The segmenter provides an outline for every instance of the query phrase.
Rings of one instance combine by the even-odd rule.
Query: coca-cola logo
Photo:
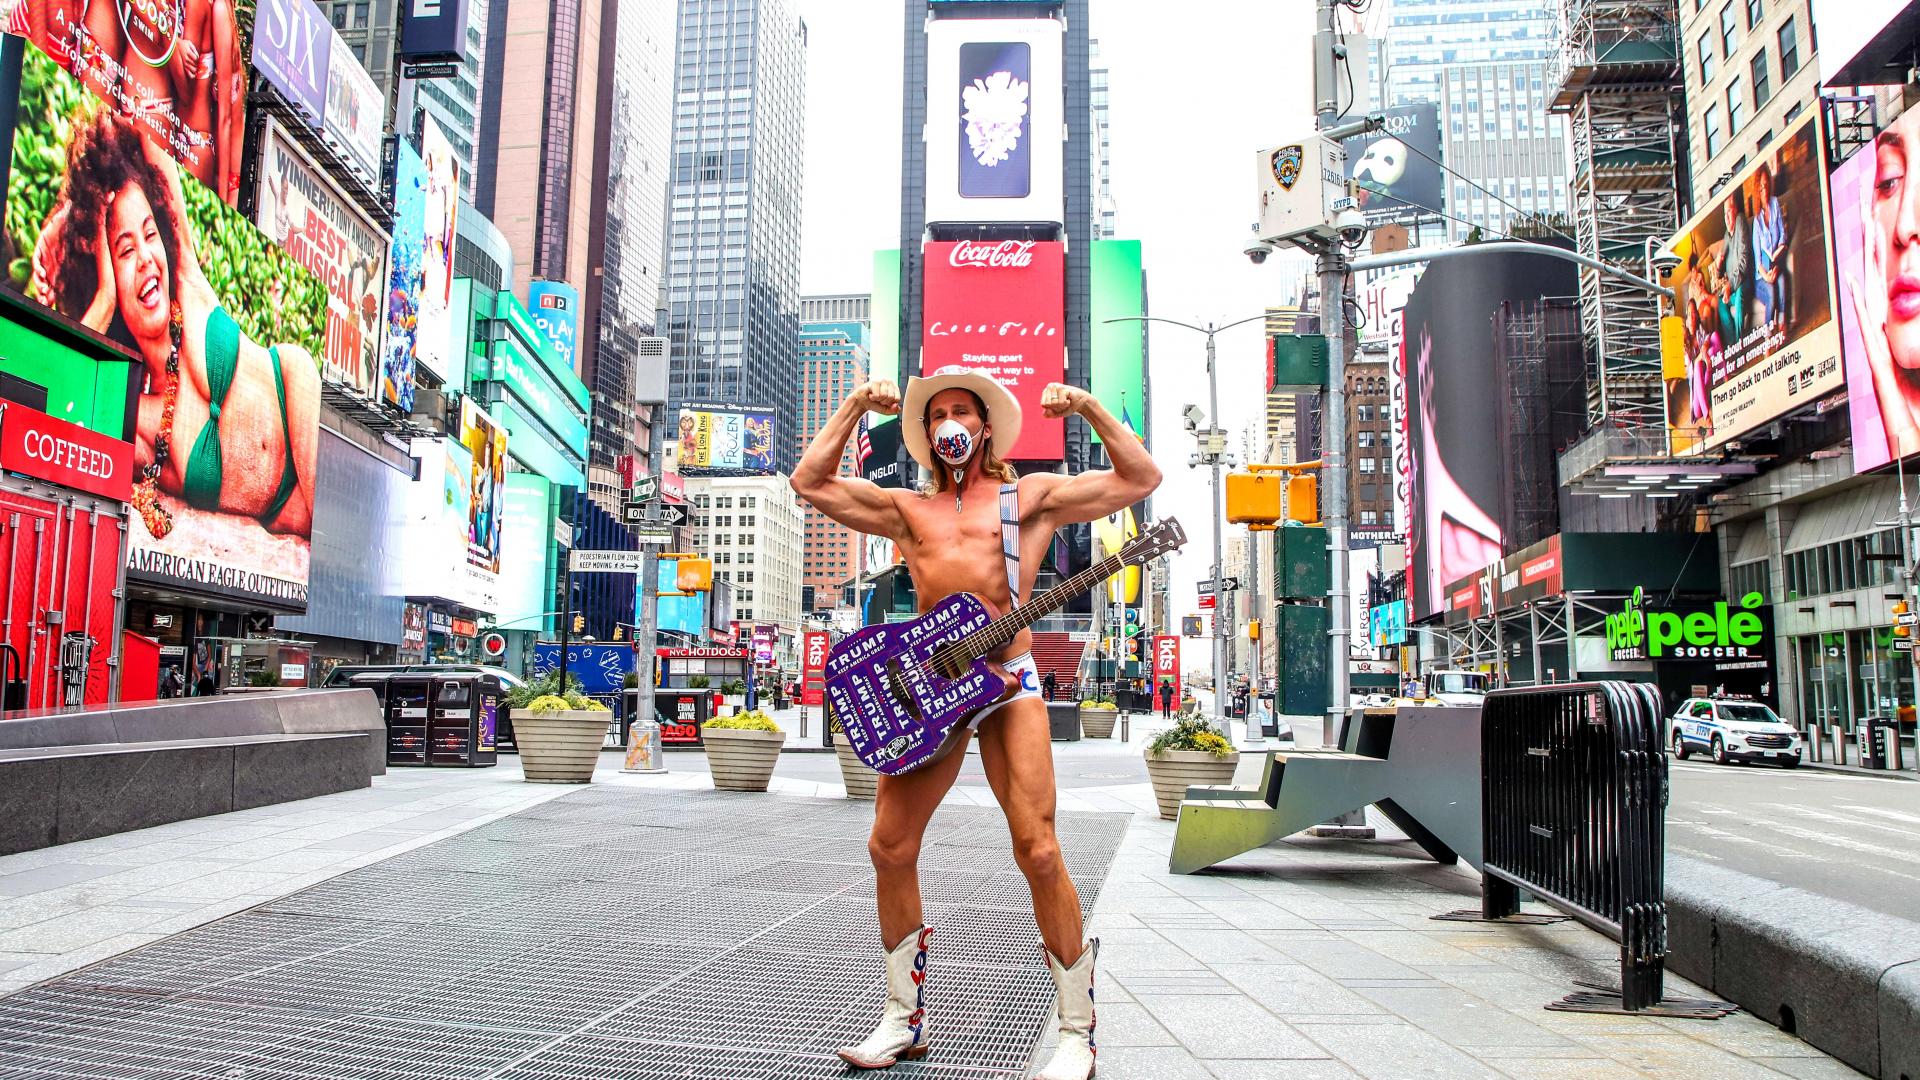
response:
[[[979,243],[962,240],[954,244],[949,253],[949,265],[955,268],[1025,268],[1032,266],[1035,241],[1017,241],[1009,240],[992,243]]]

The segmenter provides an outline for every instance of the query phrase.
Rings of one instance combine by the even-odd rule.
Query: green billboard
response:
[[[1137,321],[1112,322],[1108,320],[1145,315],[1145,292],[1141,242],[1136,240],[1095,240],[1091,246],[1091,393],[1137,435],[1146,436],[1144,377],[1145,324]]]
[[[901,272],[900,250],[877,250],[874,255],[869,317],[871,322],[868,362],[869,378],[902,382],[900,354]],[[917,360],[913,367],[913,374],[918,372]]]

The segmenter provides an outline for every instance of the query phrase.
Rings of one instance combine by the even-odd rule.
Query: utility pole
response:
[[[1265,730],[1257,705],[1260,698],[1263,676],[1262,640],[1249,636],[1249,686],[1247,743],[1264,742]],[[1248,591],[1249,628],[1257,624],[1262,635],[1268,632],[1268,622],[1262,609],[1259,585],[1259,541],[1262,534],[1249,529],[1247,535],[1246,580],[1243,587]],[[1243,459],[1251,463],[1256,460],[1250,432],[1243,436]]]
[[[635,636],[635,670],[637,674],[637,716],[626,718],[629,725],[641,720],[651,720],[655,715],[655,640],[657,635],[658,581],[658,565],[655,559],[645,559],[640,588],[640,609]],[[652,408],[652,421],[649,426],[648,475],[658,480],[663,467],[665,434],[664,417],[666,402],[645,403]]]
[[[1324,733],[1327,743],[1335,742],[1350,694],[1349,656],[1348,483],[1345,449],[1346,427],[1344,383],[1345,345],[1345,285],[1350,266],[1337,236],[1318,253],[1321,331],[1327,342],[1328,384],[1323,398],[1322,475],[1325,481],[1322,499],[1329,549],[1329,698]],[[1316,41],[1314,70],[1318,129],[1324,133],[1340,124],[1336,65],[1345,61],[1334,54],[1339,35],[1336,0],[1317,0],[1320,20]],[[1344,176],[1345,150],[1338,154]]]

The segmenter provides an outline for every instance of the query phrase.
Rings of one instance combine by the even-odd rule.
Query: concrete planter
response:
[[[876,798],[878,773],[866,765],[850,747],[843,736],[837,733],[832,737],[848,799],[871,800]]]
[[[715,787],[722,790],[766,791],[786,737],[786,733],[704,726],[701,732]]]
[[[531,713],[515,709],[513,728],[525,780],[536,783],[590,783],[597,764],[609,721],[609,713],[589,710],[565,710],[554,713]]]
[[[1079,709],[1079,718],[1085,737],[1092,739],[1111,739],[1118,716],[1118,709],[1094,708],[1082,704]]]
[[[1144,754],[1146,763],[1161,818],[1169,820],[1177,819],[1179,806],[1189,786],[1223,786],[1231,783],[1239,758],[1238,750],[1220,758],[1206,751],[1187,751],[1175,750]]]

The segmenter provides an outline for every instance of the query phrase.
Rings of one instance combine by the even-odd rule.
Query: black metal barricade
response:
[[[1519,914],[1521,890],[1620,943],[1620,992],[1579,993],[1547,1007],[1566,1011],[1651,1012],[1684,1016],[1722,1016],[1732,1005],[1662,998],[1667,924],[1663,892],[1664,814],[1668,796],[1668,773],[1661,732],[1662,714],[1657,688],[1645,683],[1591,682],[1501,690],[1487,695],[1482,718],[1483,869],[1482,916],[1494,920]]]

